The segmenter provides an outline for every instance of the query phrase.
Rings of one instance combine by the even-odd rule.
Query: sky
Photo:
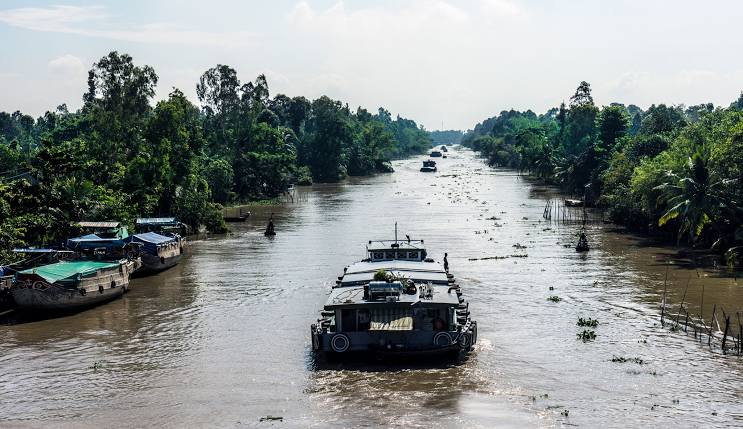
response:
[[[743,6],[740,0],[693,1],[687,0],[360,0],[182,1],[152,0],[27,1],[1,0],[0,5],[0,111],[17,111],[37,116],[65,102],[71,110],[79,107],[91,64],[113,50],[130,54],[138,65],[152,65],[159,76],[157,99],[163,99],[176,86],[196,104],[195,86],[201,73],[219,63],[234,67],[242,81],[254,80],[258,74],[266,74],[272,96],[279,93],[313,99],[323,95],[372,110],[382,105],[393,113],[416,120],[428,129],[469,129],[479,122],[506,109],[532,109],[539,114],[568,100],[581,80],[590,82],[596,104],[632,103],[644,108],[658,103],[690,105],[709,102],[727,107],[743,89],[743,38],[740,34]]]

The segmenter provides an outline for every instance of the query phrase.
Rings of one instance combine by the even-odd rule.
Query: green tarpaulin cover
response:
[[[78,274],[83,276],[94,272],[100,269],[116,267],[120,265],[117,263],[90,261],[74,261],[70,262],[61,262],[20,271],[19,274],[35,274],[43,278],[49,283],[54,283],[60,280],[72,277]]]

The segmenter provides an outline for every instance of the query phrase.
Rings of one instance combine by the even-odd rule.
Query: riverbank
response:
[[[603,210],[589,207],[588,214],[593,228],[599,228],[603,247],[617,257],[626,258],[628,264],[643,270],[647,276],[654,279],[656,286],[652,292],[653,300],[647,303],[657,306],[659,322],[663,312],[665,322],[673,329],[678,323],[682,325],[687,322],[706,327],[713,327],[719,338],[723,332],[717,332],[724,327],[723,309],[727,315],[737,315],[743,308],[743,287],[740,268],[726,266],[719,254],[707,249],[694,249],[687,246],[672,245],[661,237],[640,234],[624,226],[606,223]],[[573,196],[564,194],[557,186],[543,184],[539,179],[527,175],[523,178],[528,182],[532,193],[548,200],[558,201]],[[580,209],[574,209],[567,223],[577,231],[580,227]],[[729,335],[734,342],[740,336],[738,319],[734,316]],[[556,216],[547,223],[560,223],[564,220]],[[589,232],[589,243],[593,237]],[[686,320],[687,312],[691,320]],[[657,288],[662,282],[663,288]]]

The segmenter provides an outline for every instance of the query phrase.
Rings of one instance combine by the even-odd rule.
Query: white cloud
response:
[[[169,24],[145,24],[136,29],[117,29],[112,23],[112,18],[102,6],[51,6],[46,8],[22,8],[0,11],[0,22],[16,27],[36,31],[72,34],[124,41],[144,43],[177,44],[195,46],[218,46],[233,47],[254,45],[259,38],[256,34],[245,31],[221,32],[214,32],[180,29]]]
[[[740,90],[743,79],[743,70],[735,72],[718,72],[710,70],[683,70],[671,73],[631,72],[622,74],[619,78],[611,82],[607,82],[606,89],[597,91],[597,100],[606,103],[615,101],[622,102],[626,104],[633,103],[645,108],[653,104],[683,104],[690,105],[710,102],[725,107],[732,101]]]
[[[382,106],[434,129],[440,126],[466,128],[502,110],[512,108],[542,112],[568,99],[581,79],[591,82],[596,103],[623,102],[646,107],[653,103],[726,104],[739,95],[743,79],[743,56],[727,54],[741,50],[736,31],[743,7],[739,0],[721,0],[707,6],[693,0],[676,0],[672,9],[660,2],[625,0],[620,2],[520,0],[375,0],[254,2],[215,0],[208,8],[170,7],[155,3],[146,7],[54,6],[0,10],[0,31],[7,39],[0,57],[4,73],[14,73],[14,78],[0,79],[0,110],[22,109],[38,114],[64,100],[76,106],[85,90],[85,78],[77,61],[62,54],[79,56],[85,68],[112,48],[132,54],[137,64],[151,64],[160,77],[157,98],[167,96],[174,85],[193,98],[195,85],[202,72],[218,63],[233,66],[245,82],[264,72],[268,76],[272,94],[303,95],[313,99],[324,94],[356,106],[372,109]],[[51,42],[61,34],[74,34],[79,37],[66,37],[63,45]],[[112,0],[95,0],[93,4],[113,4]],[[40,32],[30,38],[25,30]]]
[[[71,33],[80,34],[82,31],[74,26],[78,24],[101,20],[108,17],[103,7],[97,6],[91,6],[83,7],[58,5],[45,8],[20,8],[0,11],[0,21],[8,25],[21,28],[38,31]]]
[[[508,0],[494,0],[478,2],[475,8],[464,9],[457,3],[440,0],[411,0],[396,8],[370,6],[351,8],[340,2],[325,10],[317,10],[305,1],[298,2],[287,16],[287,22],[294,31],[296,45],[316,62],[311,76],[297,76],[298,81],[291,87],[311,88],[316,96],[324,93],[347,101],[353,106],[360,105],[373,109],[381,105],[404,116],[411,117],[431,128],[438,127],[443,119],[451,126],[464,126],[472,116],[472,109],[489,110],[486,106],[477,107],[477,103],[489,103],[485,95],[505,84],[496,79],[512,58],[523,58],[524,52],[516,45],[504,43],[523,27],[529,15]]]
[[[52,60],[48,63],[49,70],[56,75],[60,75],[63,77],[74,77],[85,76],[86,72],[86,66],[80,58],[70,54],[67,54]]]
[[[515,2],[510,0],[479,0],[479,4],[482,11],[489,14],[512,16],[518,15],[524,12],[521,6]]]

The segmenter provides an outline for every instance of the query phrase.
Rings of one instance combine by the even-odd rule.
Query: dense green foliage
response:
[[[591,203],[607,208],[613,221],[635,228],[675,237],[695,245],[717,246],[721,250],[738,247],[743,239],[743,123],[743,95],[726,109],[705,104],[690,107],[653,105],[646,112],[636,106],[615,104],[602,107],[594,106],[589,84],[582,81],[568,106],[562,105],[540,116],[532,112],[505,111],[479,124],[464,136],[463,143],[481,153],[491,165],[518,169],[587,199]]]
[[[364,175],[391,170],[389,159],[427,151],[432,145],[427,133],[413,121],[398,116],[394,121],[384,108],[373,114],[361,108],[353,113],[347,105],[324,96],[312,102],[304,97],[269,96],[268,84],[263,74],[252,82],[242,83],[234,69],[221,64],[204,72],[197,85],[198,107],[176,88],[164,99],[152,105],[158,78],[152,66],[137,66],[129,55],[112,52],[95,63],[89,73],[87,92],[83,96],[84,106],[72,113],[64,105],[38,119],[16,112],[12,114],[0,112],[0,262],[9,260],[12,246],[54,244],[67,237],[71,223],[82,220],[118,220],[131,224],[137,216],[173,215],[195,229],[203,225],[213,232],[225,231],[220,205],[277,197],[291,184],[308,184],[317,181],[337,181],[348,175]]]

